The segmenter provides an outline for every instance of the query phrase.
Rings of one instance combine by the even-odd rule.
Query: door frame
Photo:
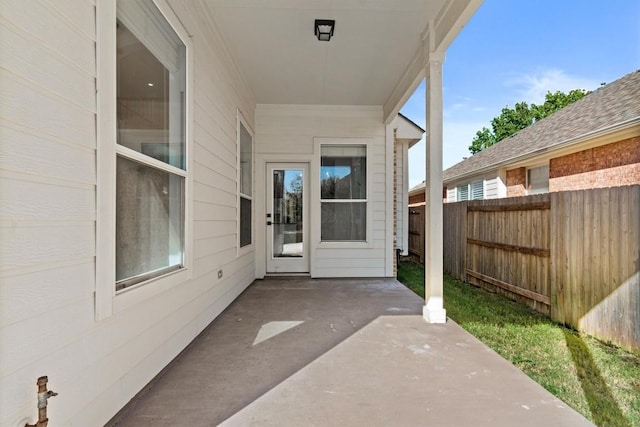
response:
[[[262,202],[262,209],[263,215],[257,219],[263,222],[265,228],[263,245],[264,261],[264,275],[285,275],[289,274],[302,275],[309,275],[311,271],[312,258],[311,249],[311,240],[310,236],[311,228],[309,223],[311,218],[310,207],[310,161],[278,161],[265,160],[263,173],[264,179],[264,199]],[[273,189],[272,187],[273,171],[279,169],[299,169],[303,171],[303,226],[302,230],[303,236],[303,258],[294,258],[290,260],[283,258],[278,261],[282,264],[281,269],[274,269],[270,271],[270,261],[272,261],[273,237],[273,227],[266,224],[274,218],[267,218],[267,214],[273,214],[273,207],[271,206],[273,199]],[[286,264],[291,264],[291,269],[287,269]],[[300,266],[295,266],[296,262],[303,264]]]

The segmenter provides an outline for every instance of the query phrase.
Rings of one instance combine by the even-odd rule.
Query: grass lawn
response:
[[[629,352],[580,334],[564,327],[537,313],[498,294],[493,294],[445,276],[444,283],[444,303],[448,316],[552,393],[599,426],[640,426],[640,352]],[[424,271],[422,266],[409,261],[402,261],[398,269],[398,280],[424,298]]]

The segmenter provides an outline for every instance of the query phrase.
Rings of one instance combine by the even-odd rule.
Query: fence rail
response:
[[[449,203],[444,205],[443,232],[445,272],[460,280],[501,293],[525,303],[558,321],[605,340],[614,342],[628,348],[640,348],[640,186],[635,186],[553,193],[526,197]],[[409,241],[419,249],[410,247],[410,252],[424,253],[424,239],[420,242]],[[424,219],[411,218],[417,223],[424,225]]]

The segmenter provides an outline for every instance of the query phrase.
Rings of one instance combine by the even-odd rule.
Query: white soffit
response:
[[[251,87],[259,104],[384,105],[422,45],[422,34],[430,19],[434,20],[447,0],[203,0],[208,7],[217,27],[242,73]],[[328,42],[318,41],[314,34],[314,19],[335,19],[335,36]]]

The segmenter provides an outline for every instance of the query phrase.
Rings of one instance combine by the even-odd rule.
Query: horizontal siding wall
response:
[[[253,128],[255,102],[244,84],[199,2],[169,1],[192,39],[194,51],[194,86],[193,199],[193,279],[147,301],[143,301],[100,322],[95,322],[94,295],[95,290],[96,110],[96,55],[95,0],[3,0],[0,9],[0,205],[0,386],[0,425],[13,426],[37,415],[35,382],[40,375],[49,375],[49,387],[60,394],[48,406],[51,425],[103,425],[255,279],[255,255],[250,249],[237,257],[236,140],[236,112],[238,107]],[[218,269],[225,271],[222,279],[217,278]]]
[[[483,199],[493,199],[507,196],[506,195],[506,190],[504,190],[504,185],[498,171],[493,171],[482,175],[478,175],[455,181],[449,182],[446,184],[447,190],[447,202],[456,202],[457,196],[456,190],[459,185],[467,185],[479,181],[483,181]],[[468,196],[471,197],[471,192]]]
[[[485,194],[484,199],[492,199],[499,198],[499,177],[493,177],[485,180]]]
[[[256,154],[258,162],[273,161],[308,161],[310,165],[310,179],[317,178],[319,173],[313,169],[314,163],[319,165],[319,153],[315,152],[314,139],[319,138],[357,138],[356,143],[362,143],[361,138],[369,138],[368,151],[369,160],[368,181],[370,186],[368,190],[371,215],[367,247],[355,247],[351,244],[333,244],[329,247],[320,243],[319,228],[319,195],[313,191],[314,185],[310,185],[310,207],[312,211],[311,236],[311,276],[316,277],[385,277],[385,254],[393,248],[386,248],[386,173],[385,128],[380,107],[258,105],[256,112]],[[265,227],[259,220],[256,225],[256,232],[264,236]],[[317,211],[318,223],[313,223],[313,210]],[[255,203],[264,205],[263,197]],[[258,181],[265,178],[257,177]]]

